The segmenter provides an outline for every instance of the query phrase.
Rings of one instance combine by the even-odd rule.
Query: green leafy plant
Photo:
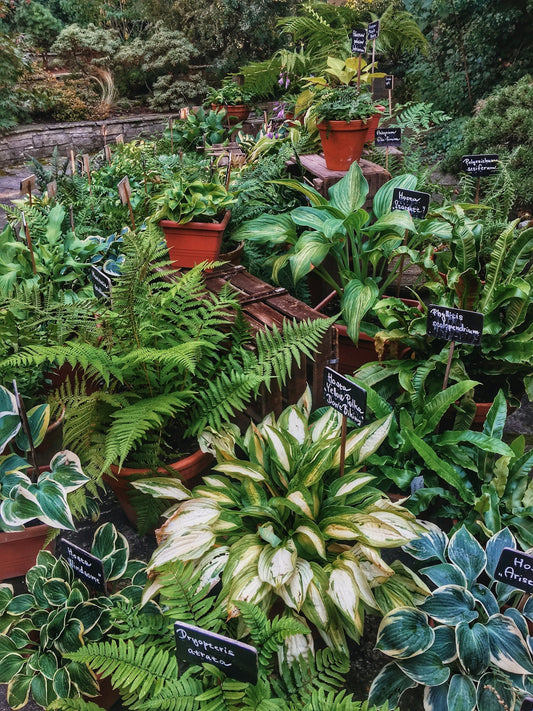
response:
[[[415,594],[425,594],[425,587],[418,587],[416,576],[396,562],[389,566],[380,555],[380,548],[393,548],[418,535],[418,524],[404,507],[392,503],[369,484],[373,480],[362,471],[365,462],[386,437],[392,418],[383,418],[350,433],[346,443],[346,474],[339,479],[340,443],[340,414],[329,408],[315,422],[310,421],[311,397],[308,390],[297,405],[288,407],[276,420],[271,413],[259,426],[251,425],[242,437],[234,426],[206,430],[200,437],[202,448],[216,454],[215,474],[204,477],[204,482],[190,493],[180,484],[169,485],[167,479],[147,479],[134,484],[142,492],[183,502],[168,511],[166,521],[157,532],[159,544],[149,565],[152,595],[164,585],[164,574],[172,569],[172,561],[191,561],[214,584],[220,576],[223,584],[218,599],[230,617],[239,615],[239,601],[248,601],[268,611],[279,597],[288,608],[288,615],[301,615],[314,626],[330,647],[347,653],[345,634],[357,641],[362,633],[365,610],[385,612]]]
[[[229,130],[224,124],[224,116],[222,112],[210,110],[206,111],[203,107],[199,107],[189,112],[186,118],[174,122],[172,128],[172,137],[168,126],[163,133],[166,148],[170,153],[171,143],[186,150],[193,150],[205,144],[211,145],[228,141],[234,129]]]
[[[223,82],[222,86],[219,88],[210,88],[206,100],[211,103],[221,105],[234,105],[247,104],[251,101],[252,97],[251,93],[231,79]]]
[[[416,227],[408,212],[399,210],[391,212],[393,189],[401,187],[411,189],[416,186],[416,177],[412,175],[400,176],[388,182],[377,191],[373,201],[373,217],[363,208],[368,192],[368,184],[358,164],[354,162],[345,176],[329,189],[328,200],[314,189],[295,180],[280,180],[275,183],[289,187],[305,195],[310,200],[310,206],[297,207],[289,213],[274,215],[266,214],[241,226],[234,234],[234,238],[278,245],[279,255],[274,258],[273,273],[275,279],[283,265],[290,264],[295,283],[312,271],[332,287],[340,299],[343,318],[348,328],[348,335],[357,343],[362,320],[384,293],[397,274],[400,260],[388,275],[385,269],[386,261],[403,254],[410,254],[416,259],[414,251],[418,240]],[[338,269],[338,276],[323,265],[327,255],[332,257]],[[405,235],[409,235],[407,244],[403,244]]]
[[[91,552],[103,562],[105,577],[110,595],[93,596],[85,584],[76,578],[72,570],[62,558],[57,558],[47,551],[40,551],[36,564],[26,574],[27,593],[15,595],[12,584],[0,584],[0,683],[7,684],[7,702],[12,709],[22,708],[31,697],[37,704],[45,708],[56,699],[67,699],[82,696],[96,697],[100,688],[98,682],[86,663],[69,660],[66,655],[90,644],[105,640],[113,629],[113,612],[116,607],[129,605],[139,609],[142,588],[146,581],[145,565],[140,561],[129,559],[129,543],[118,531],[108,522],[95,531]],[[145,614],[158,612],[158,606],[151,601],[144,609]]]
[[[234,204],[235,198],[220,182],[205,182],[201,180],[190,180],[179,175],[174,177],[171,183],[151,199],[152,211],[151,220],[158,222],[163,219],[171,220],[180,224],[184,224],[193,221],[213,222]]]
[[[487,711],[491,709],[519,710],[524,696],[532,692],[533,659],[527,621],[533,620],[533,606],[530,599],[522,610],[512,607],[502,613],[501,606],[516,590],[494,580],[495,569],[504,546],[515,548],[516,544],[508,529],[503,529],[488,540],[485,550],[463,526],[449,540],[437,526],[428,526],[428,532],[404,548],[414,557],[431,563],[420,571],[437,587],[420,605],[402,607],[386,614],[379,628],[376,647],[395,660],[385,666],[373,682],[370,692],[370,702],[396,704],[404,690],[420,685],[424,687],[424,709]]]

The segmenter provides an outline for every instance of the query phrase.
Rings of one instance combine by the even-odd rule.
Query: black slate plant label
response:
[[[520,708],[520,711],[533,711],[533,697],[526,697],[523,702]]]
[[[258,677],[258,655],[255,647],[183,622],[176,621],[174,627],[177,659],[191,666],[209,663],[222,670],[228,677],[243,682],[247,682],[256,685]]]
[[[477,312],[458,309],[430,304],[428,308],[427,325],[427,335],[445,340],[477,346],[481,344],[483,328],[483,314]]]
[[[361,54],[366,52],[367,33],[366,29],[359,29],[353,28],[350,35],[351,39],[351,50],[352,54]]]
[[[430,197],[429,193],[404,189],[405,188],[395,188],[393,192],[391,211],[400,210],[407,210],[413,218],[423,219],[426,215],[429,207]]]
[[[92,589],[106,593],[106,588],[104,570],[103,564],[101,560],[79,547],[63,539],[61,542],[61,551],[64,558],[75,574],[79,578],[89,587]]]
[[[388,75],[386,76],[385,77],[385,88],[389,90],[393,90],[394,79],[393,75]]]
[[[522,590],[533,595],[533,557],[522,552],[511,548],[504,548],[499,559],[494,575],[495,579],[511,586]]]
[[[480,177],[495,174],[498,170],[498,162],[499,158],[498,154],[479,154],[475,155],[464,155],[461,160],[462,170],[471,176]]]
[[[368,24],[368,40],[371,41],[378,38],[379,34],[380,26],[380,22],[381,21],[377,20]]]
[[[111,301],[111,294],[112,282],[111,278],[94,265],[91,265],[90,278],[93,284],[93,290],[95,297],[104,301]]]
[[[328,367],[324,369],[324,377],[323,394],[326,404],[332,407],[343,415],[354,422],[356,426],[361,426],[364,422],[366,411],[366,406],[367,394],[365,390],[357,385],[347,378]]]
[[[391,128],[377,128],[375,132],[375,146],[380,147],[397,146],[401,145],[401,127]]]

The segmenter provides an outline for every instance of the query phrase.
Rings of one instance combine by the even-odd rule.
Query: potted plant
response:
[[[212,109],[216,111],[225,110],[228,122],[235,124],[235,123],[246,120],[249,114],[250,110],[248,105],[252,97],[250,92],[246,91],[243,87],[231,79],[223,82],[221,88],[210,88],[207,97],[207,101],[210,102]]]
[[[273,260],[274,279],[284,265],[290,265],[295,283],[313,271],[332,288],[340,303],[347,340],[356,344],[361,340],[361,323],[394,280],[400,266],[399,259],[390,273],[386,271],[387,261],[401,254],[413,254],[418,242],[417,229],[408,211],[391,211],[392,195],[395,188],[413,189],[416,185],[416,177],[408,174],[390,180],[377,191],[373,201],[372,215],[368,214],[363,208],[368,192],[368,184],[358,164],[353,163],[344,177],[329,189],[328,198],[324,197],[313,188],[293,179],[273,181],[302,193],[309,199],[310,205],[296,208],[287,213],[272,215],[267,214],[243,224],[234,234],[233,238],[278,245],[278,251]],[[335,269],[325,263],[327,256],[332,259]]]
[[[0,385],[0,449],[3,453],[0,457],[0,556],[2,561],[0,580],[23,575],[34,562],[37,553],[50,535],[50,528],[74,529],[72,514],[67,496],[88,482],[89,478],[82,470],[79,458],[72,451],[64,450],[54,455],[47,467],[37,467],[35,460],[35,448],[44,440],[50,417],[50,406],[45,404],[32,407],[23,418],[16,396],[4,387]]]
[[[129,546],[125,537],[117,531],[111,523],[106,523],[95,531],[90,553],[102,560],[108,594],[93,595],[84,582],[77,578],[65,560],[46,551],[41,551],[34,566],[26,573],[26,592],[16,595],[12,585],[0,584],[0,684],[7,684],[7,702],[13,710],[24,706],[30,698],[45,709],[56,699],[71,699],[83,696],[103,705],[102,689],[98,679],[85,663],[72,662],[65,655],[79,650],[89,643],[101,643],[118,630],[115,624],[114,613],[122,608],[154,614],[160,613],[158,606],[151,601],[143,610],[140,605],[142,590],[147,581],[145,566],[141,561],[129,559]],[[115,693],[113,701],[119,696]]]
[[[192,479],[210,464],[210,457],[199,452],[195,437],[207,425],[218,427],[244,408],[256,395],[261,385],[286,377],[297,352],[315,349],[331,323],[330,318],[297,325],[287,323],[281,331],[251,333],[240,311],[237,296],[230,287],[223,288],[219,294],[209,292],[204,283],[202,264],[179,276],[170,271],[157,231],[149,228],[144,232],[124,235],[125,262],[112,292],[112,308],[101,311],[100,327],[92,342],[71,339],[60,347],[40,348],[38,354],[21,353],[21,361],[49,360],[59,366],[65,362],[78,363],[84,372],[84,380],[98,383],[90,392],[84,392],[82,385],[64,399],[67,406],[66,431],[95,477],[113,468],[114,475],[139,476],[159,469],[162,474],[186,468],[183,477]]]
[[[235,202],[233,195],[220,183],[215,180],[205,181],[199,178],[190,180],[182,175],[176,175],[151,201],[152,211],[151,220],[159,224],[164,233],[171,261],[174,267],[192,267],[201,262],[216,260],[219,255],[223,234],[231,216],[230,208]]]
[[[401,607],[386,614],[379,628],[376,647],[395,660],[384,667],[372,684],[369,700],[377,705],[387,701],[395,705],[405,690],[421,685],[424,690],[423,708],[428,711],[438,708],[447,711],[460,708],[481,711],[488,709],[520,709],[524,696],[532,694],[533,656],[527,622],[533,620],[533,607],[531,598],[521,610],[514,606],[503,612],[503,603],[517,597],[516,590],[494,578],[497,563],[504,547],[516,548],[516,543],[507,528],[491,536],[484,549],[465,528],[460,528],[449,541],[438,527],[430,525],[426,534],[406,546],[405,550],[418,560],[429,563],[420,571],[436,589],[419,605]]]
[[[200,439],[202,448],[216,455],[217,465],[191,493],[176,487],[171,490],[165,481],[147,479],[134,485],[145,493],[178,501],[167,513],[162,527],[156,532],[159,545],[149,562],[150,595],[158,591],[172,570],[173,562],[194,561],[195,568],[214,584],[221,577],[222,586],[218,599],[229,619],[239,614],[239,600],[250,602],[268,612],[280,602],[316,630],[329,647],[347,654],[346,636],[358,641],[363,631],[364,610],[383,612],[419,593],[427,595],[426,587],[418,588],[417,577],[399,563],[386,564],[381,555],[381,548],[394,548],[418,536],[418,524],[402,505],[393,503],[372,486],[372,479],[364,471],[365,462],[386,437],[393,417],[382,418],[349,433],[346,442],[346,472],[339,479],[341,415],[329,407],[318,417],[312,418],[310,393],[308,389],[297,404],[289,407],[276,419],[272,413],[259,425],[251,425],[242,437],[235,426],[205,430]]]

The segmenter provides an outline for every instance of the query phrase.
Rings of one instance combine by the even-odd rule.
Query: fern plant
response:
[[[218,427],[236,412],[243,410],[262,385],[287,379],[294,361],[299,364],[301,354],[311,356],[331,322],[327,319],[301,324],[286,323],[281,331],[277,329],[252,336],[239,308],[236,294],[226,285],[219,294],[207,292],[201,265],[178,277],[166,271],[168,264],[157,233],[150,226],[146,231],[125,235],[124,246],[126,257],[121,276],[113,290],[113,308],[102,311],[96,340],[71,339],[57,346],[26,348],[7,361],[10,367],[30,367],[50,363],[60,366],[68,362],[82,370],[84,382],[67,401],[68,426],[78,433],[80,450],[86,454],[96,446],[103,446],[104,458],[102,471],[115,462],[120,466],[127,460],[141,466],[157,467],[180,452],[179,436],[194,437],[206,426]]]

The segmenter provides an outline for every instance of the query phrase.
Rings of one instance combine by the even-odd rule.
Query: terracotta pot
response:
[[[367,130],[365,142],[368,143],[372,143],[375,138],[375,132],[379,125],[380,118],[385,110],[385,106],[376,106],[377,112],[370,117],[367,121]]]
[[[130,501],[130,493],[133,488],[130,483],[130,477],[141,477],[145,475],[153,474],[153,470],[137,468],[123,467],[119,470],[116,465],[111,465],[112,476],[104,474],[103,478],[113,491],[120,503],[128,519],[133,525],[137,527],[137,514]],[[188,487],[192,487],[200,483],[201,475],[209,469],[213,461],[212,455],[199,450],[165,467],[158,467],[157,476],[171,476],[169,468],[177,473],[177,478],[186,483]]]
[[[244,249],[244,241],[241,241],[236,247],[236,248],[228,252],[220,254],[217,260],[227,262],[235,266],[239,266],[241,263],[242,256]]]
[[[226,118],[229,123],[236,123],[244,121],[248,118],[250,111],[249,107],[243,104],[233,105],[221,105],[212,103],[211,106],[212,110],[217,111],[226,110]]]
[[[171,262],[174,268],[190,268],[203,261],[215,261],[219,256],[223,233],[229,221],[231,215],[231,211],[226,211],[224,218],[220,223],[214,223],[192,222],[181,224],[168,220],[163,220],[159,222],[165,236]]]
[[[366,363],[378,360],[378,356],[374,346],[374,339],[360,332],[357,346],[347,334],[347,327],[341,324],[334,324],[338,340],[338,372],[342,374],[352,374]]]
[[[30,526],[19,532],[0,532],[0,582],[10,578],[24,576],[35,563],[37,555],[44,547],[45,541],[51,529],[47,524],[39,524],[35,526]],[[55,540],[52,540],[46,548],[52,552],[55,550]]]
[[[326,165],[329,170],[340,171],[347,171],[352,163],[360,160],[366,139],[367,129],[367,123],[361,120],[354,120],[350,121],[329,121],[317,124],[321,139]]]

